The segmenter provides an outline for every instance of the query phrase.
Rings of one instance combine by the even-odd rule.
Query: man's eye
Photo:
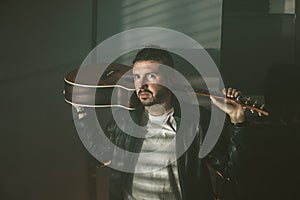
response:
[[[134,80],[136,80],[140,78],[140,76],[138,75],[133,75]]]
[[[154,73],[150,73],[149,75],[148,73],[148,78],[153,79],[154,79],[158,76]]]

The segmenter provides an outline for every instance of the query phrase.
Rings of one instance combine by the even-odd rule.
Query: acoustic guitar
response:
[[[138,104],[138,100],[134,94],[135,92],[133,78],[131,74],[131,67],[121,64],[112,64],[108,65],[102,64],[96,64],[94,65],[85,66],[83,70],[79,68],[72,71],[66,75],[64,79],[65,85],[64,96],[66,102],[76,106],[89,107],[119,107],[133,111]],[[265,104],[260,104],[256,101],[248,97],[239,96],[236,98],[228,98],[243,106],[243,108],[248,109],[253,113],[258,113],[259,116],[263,115],[268,117],[269,112],[265,110]],[[212,96],[218,99],[222,99],[226,98],[219,92],[210,92],[206,89],[198,88],[194,88],[194,91],[187,91],[196,95],[207,97]],[[100,69],[105,69],[100,78],[96,75],[100,73]]]

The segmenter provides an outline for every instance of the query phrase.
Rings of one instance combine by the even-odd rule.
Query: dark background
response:
[[[279,13],[270,13],[270,2],[266,0],[236,0],[208,1],[211,3],[196,4],[197,1],[163,1],[162,5],[150,5],[148,1],[131,1],[132,6],[137,5],[136,9],[131,12],[147,12],[148,8],[153,12],[141,19],[136,17],[129,18],[129,25],[123,23],[126,1],[91,0],[81,1],[62,0],[57,2],[48,0],[11,1],[3,0],[0,4],[0,89],[1,93],[0,126],[0,199],[10,200],[27,199],[44,199],[69,200],[96,199],[96,192],[95,163],[81,144],[72,121],[71,106],[64,102],[62,92],[64,87],[63,78],[67,72],[79,66],[88,53],[98,44],[107,38],[124,30],[144,26],[156,26],[174,29],[182,32],[195,39],[209,51],[220,69],[227,86],[236,86],[246,94],[263,97],[265,93],[265,83],[266,77],[274,64],[281,66],[284,72],[286,64],[300,64],[300,21],[295,14]],[[163,20],[157,18],[162,12],[171,16]],[[300,14],[300,3],[296,0],[296,13]],[[284,94],[297,100],[297,90],[294,94]],[[155,13],[163,7],[166,9]]]

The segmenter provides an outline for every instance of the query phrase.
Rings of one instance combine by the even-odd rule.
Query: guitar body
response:
[[[84,107],[121,107],[129,110],[133,110],[137,102],[133,100],[135,96],[135,91],[132,77],[130,71],[132,68],[128,66],[119,64],[110,64],[108,67],[104,64],[99,64],[95,65],[86,66],[81,69],[76,69],[67,74],[64,79],[65,84],[65,88],[64,93],[65,101],[71,104]],[[104,72],[100,77],[96,77],[102,67],[102,69],[106,68]]]

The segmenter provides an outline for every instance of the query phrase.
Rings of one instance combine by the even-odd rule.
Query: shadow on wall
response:
[[[299,77],[300,73],[300,66],[284,64],[272,64],[269,68],[265,82],[265,98],[266,102],[270,107],[272,111],[271,116],[272,120],[275,120],[286,124],[296,122],[300,120],[300,106],[298,103],[300,96],[299,92],[300,90],[300,81]]]
[[[300,163],[300,124],[298,98],[300,89],[299,66],[280,64],[272,64],[269,69],[265,84],[266,87],[265,96],[266,103],[270,106],[270,117],[252,123],[246,136],[247,157],[249,158],[243,170],[243,175],[241,178],[241,187],[242,199],[293,199],[300,194],[299,188],[300,180],[300,175],[299,171]]]

